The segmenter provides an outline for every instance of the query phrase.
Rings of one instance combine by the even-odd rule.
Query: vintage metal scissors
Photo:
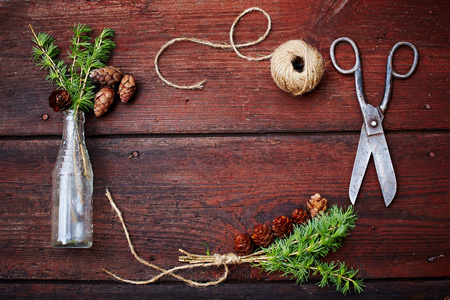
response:
[[[415,46],[408,42],[400,42],[394,45],[390,52],[387,60],[385,90],[383,100],[379,106],[375,107],[370,104],[366,103],[363,92],[362,76],[360,55],[357,46],[354,41],[346,37],[342,37],[335,40],[330,47],[330,54],[334,67],[342,74],[354,74],[355,78],[355,85],[357,98],[362,112],[363,120],[359,143],[352,173],[349,190],[349,198],[354,205],[371,155],[373,155],[376,170],[385,204],[389,206],[395,196],[397,188],[397,184],[394,170],[382,126],[382,121],[391,96],[392,88],[392,78],[406,79],[415,71],[418,61],[418,52]],[[408,73],[404,74],[398,74],[393,68],[393,60],[396,50],[401,46],[408,46],[414,51],[414,61]],[[354,51],[356,59],[355,65],[351,69],[345,70],[339,67],[336,61],[335,54],[335,48],[337,44],[344,41],[349,43],[352,47]]]

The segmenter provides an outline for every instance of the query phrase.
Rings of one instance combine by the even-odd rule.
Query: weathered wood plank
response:
[[[0,135],[58,135],[61,131],[61,114],[52,112],[46,102],[53,87],[44,81],[45,73],[39,72],[30,59],[31,42],[28,22],[38,31],[49,32],[58,38],[58,43],[66,52],[70,35],[69,25],[79,22],[91,24],[97,33],[103,26],[116,28],[118,48],[114,51],[111,63],[136,76],[140,88],[132,105],[116,104],[109,115],[99,120],[90,115],[87,121],[88,135],[117,134],[243,132],[300,132],[360,130],[361,118],[355,94],[353,77],[339,74],[329,62],[323,81],[315,92],[296,99],[277,88],[270,75],[269,62],[250,62],[240,59],[232,52],[186,43],[174,45],[160,58],[161,69],[168,79],[181,84],[189,84],[205,78],[209,81],[202,91],[176,90],[163,84],[154,71],[153,60],[160,47],[172,38],[188,36],[220,42],[227,42],[229,29],[236,16],[256,3],[247,1],[232,4],[216,0],[207,2],[177,1],[75,1],[57,2],[27,1],[23,3],[3,0],[0,4],[0,100]],[[248,55],[267,54],[287,40],[302,38],[318,48],[328,63],[330,42],[341,36],[349,36],[357,42],[362,53],[366,95],[370,103],[378,104],[383,94],[386,58],[391,46],[402,39],[416,44],[420,54],[419,68],[409,80],[395,80],[392,102],[383,126],[388,130],[412,130],[449,129],[449,118],[448,71],[444,66],[449,65],[448,35],[450,11],[447,1],[401,1],[393,5],[391,1],[323,1],[310,2],[280,1],[258,1],[257,5],[266,10],[273,19],[272,34],[262,44],[241,51]],[[262,15],[255,13],[245,17],[236,28],[236,41],[241,42],[255,39],[264,32],[266,21]],[[405,50],[396,57],[399,70],[405,70],[411,60],[411,53]],[[340,62],[345,65],[352,65],[352,55],[346,47]],[[45,113],[50,117],[46,122],[41,118]],[[427,103],[432,109],[425,109]]]
[[[94,247],[88,250],[69,250],[53,249],[49,246],[51,171],[60,141],[43,139],[33,140],[0,140],[0,192],[2,221],[0,225],[0,279],[17,279],[111,280],[101,269],[105,267],[128,278],[143,279],[155,273],[134,261],[129,251],[120,225],[104,194],[105,187],[109,187],[123,213],[138,252],[144,257],[163,267],[177,266],[177,249],[182,248],[192,252],[204,253],[202,242],[208,242],[213,252],[226,253],[232,251],[232,239],[238,233],[251,231],[256,223],[268,221],[281,214],[288,214],[303,203],[312,193],[319,192],[336,205],[349,205],[348,186],[359,134],[353,133],[337,135],[317,134],[159,137],[155,138],[90,138],[87,142],[95,173],[94,236]],[[345,241],[343,248],[328,258],[343,260],[359,270],[362,278],[414,278],[449,276],[450,264],[448,253],[450,237],[448,229],[449,219],[448,157],[450,146],[448,133],[413,133],[387,133],[398,182],[397,196],[389,208],[384,207],[373,163],[370,163],[356,206],[360,216],[357,226]],[[239,266],[232,269],[230,280],[279,279],[278,274],[269,276],[247,266]],[[185,274],[198,279],[220,276],[218,270],[198,270]],[[431,263],[426,259],[442,254],[446,256]],[[128,158],[132,151],[139,151],[139,157]]]
[[[130,298],[257,298],[340,297],[333,288],[319,289],[313,283],[298,287],[275,274],[268,275],[246,265],[233,267],[228,282],[216,288],[197,290],[165,277],[160,284],[142,287],[114,283],[101,269],[106,268],[130,279],[145,279],[156,274],[134,261],[129,251],[120,225],[104,195],[104,187],[109,187],[124,215],[137,250],[145,258],[167,269],[177,264],[178,248],[198,253],[206,252],[202,242],[208,242],[213,252],[230,253],[233,235],[253,229],[255,223],[268,221],[280,214],[288,214],[315,192],[319,192],[336,204],[349,206],[347,192],[361,121],[352,77],[339,74],[330,63],[329,46],[336,37],[349,36],[357,42],[362,56],[365,90],[368,101],[377,104],[382,97],[386,58],[391,46],[402,39],[414,43],[420,52],[419,68],[409,80],[394,80],[394,93],[384,124],[398,182],[397,196],[389,208],[384,207],[374,168],[371,161],[356,207],[361,218],[341,250],[326,259],[344,260],[360,271],[360,276],[366,280],[365,298],[442,298],[448,295],[450,261],[448,165],[450,114],[448,83],[450,8],[446,1],[330,1],[245,1],[231,4],[223,1],[61,1],[57,3],[33,1],[0,1],[0,196],[0,280],[0,298],[48,298],[56,295]],[[62,115],[49,110],[46,99],[52,88],[30,60],[31,41],[28,23],[57,37],[64,53],[67,49],[71,25],[78,22],[89,23],[97,32],[104,27],[116,28],[118,46],[110,62],[137,77],[139,88],[134,104],[117,104],[105,118],[87,117],[88,146],[95,172],[95,239],[93,248],[86,250],[60,250],[49,247],[51,171],[60,141]],[[302,38],[319,49],[328,63],[324,79],[316,91],[296,99],[278,89],[270,78],[269,62],[246,62],[231,52],[185,43],[173,45],[160,60],[162,73],[170,80],[185,85],[206,78],[207,83],[202,91],[181,91],[165,86],[154,73],[153,59],[160,47],[172,38],[188,36],[226,43],[231,23],[243,10],[256,4],[272,15],[273,30],[266,41],[241,52],[251,56],[269,53],[286,40]],[[266,22],[262,15],[255,13],[245,17],[236,28],[236,42],[255,40],[264,31]],[[181,273],[190,278],[204,280],[221,276],[221,270],[211,269]],[[405,72],[413,56],[407,49],[400,49],[395,61],[396,69]],[[349,47],[339,47],[339,63],[350,68],[354,60]],[[139,151],[139,157],[128,158],[133,151]]]
[[[298,287],[291,282],[263,282],[257,283],[247,282],[243,284],[231,282],[214,287],[200,289],[181,284],[159,284],[144,286],[90,282],[82,282],[58,283],[41,281],[20,283],[4,281],[0,281],[0,295],[4,299],[14,299],[18,298],[37,299],[56,298],[54,297],[75,298],[86,297],[100,299],[118,299],[122,298],[133,299],[149,298],[154,299],[272,299],[297,299],[306,297],[310,299],[322,299],[326,298],[339,299],[393,299],[444,299],[448,294],[449,280],[398,280],[392,281],[379,280],[375,281],[366,281],[365,291],[362,295],[352,294],[344,296],[335,292],[334,288],[319,288],[312,282]]]

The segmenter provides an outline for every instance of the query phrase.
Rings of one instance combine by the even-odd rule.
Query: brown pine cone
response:
[[[89,76],[93,82],[98,83],[103,86],[111,86],[120,82],[123,76],[122,72],[118,69],[112,66],[107,66],[102,68],[96,69],[91,72]]]
[[[49,97],[49,105],[53,110],[57,112],[62,111],[70,107],[71,103],[71,100],[70,95],[67,90],[59,89],[52,92]]]
[[[300,208],[298,208],[292,212],[291,216],[293,223],[300,224],[306,223],[310,218],[310,216],[308,212],[307,211]]]
[[[274,235],[272,229],[269,227],[263,224],[257,224],[254,229],[253,232],[251,239],[252,238],[256,246],[267,247],[272,243],[274,239]]]
[[[285,216],[278,216],[273,220],[273,224],[272,228],[274,232],[275,235],[281,238],[283,238],[287,236],[293,232],[293,229],[292,220]]]
[[[311,196],[311,197],[307,202],[307,206],[308,210],[310,213],[311,217],[314,217],[318,214],[320,214],[324,213],[327,209],[327,200],[326,198],[322,198],[320,194],[316,193],[316,194]]]
[[[120,96],[121,102],[126,103],[130,101],[130,100],[133,96],[135,92],[136,88],[135,78],[133,76],[129,75],[125,75],[120,82],[119,91],[118,91]]]
[[[105,114],[111,106],[114,100],[115,94],[114,89],[110,87],[104,87],[95,95],[94,112],[95,116],[99,117]]]
[[[234,239],[234,248],[235,252],[239,255],[246,255],[250,254],[253,250],[253,242],[250,237],[246,234],[238,234]]]

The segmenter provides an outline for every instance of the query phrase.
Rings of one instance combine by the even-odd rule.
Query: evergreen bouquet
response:
[[[269,273],[276,272],[293,279],[299,284],[306,283],[311,275],[321,275],[321,280],[317,283],[321,288],[331,284],[335,286],[337,291],[346,294],[352,291],[356,293],[363,292],[364,285],[362,280],[356,277],[358,272],[343,262],[324,262],[320,260],[332,252],[337,251],[342,245],[343,240],[356,225],[357,215],[352,206],[345,208],[334,205],[328,208],[326,199],[317,194],[313,195],[307,202],[307,211],[299,208],[292,213],[291,217],[281,216],[275,218],[271,227],[264,224],[256,224],[252,235],[240,234],[234,238],[234,249],[236,253],[221,254],[217,253],[211,254],[208,245],[206,255],[192,254],[182,249],[178,249],[183,255],[179,257],[179,261],[187,264],[167,269],[162,268],[143,259],[136,252],[121,212],[107,189],[106,194],[122,225],[131,252],[137,261],[146,266],[156,270],[160,273],[147,280],[132,280],[123,278],[105,269],[106,273],[120,281],[133,284],[144,284],[153,283],[165,276],[172,276],[192,286],[201,287],[216,285],[226,280],[230,265],[248,263],[253,266]],[[195,281],[176,274],[176,271],[189,269],[204,268],[208,267],[224,267],[224,273],[220,278],[204,282]]]
[[[120,70],[112,66],[105,65],[116,45],[112,40],[115,31],[106,27],[92,42],[90,35],[93,31],[88,25],[78,24],[72,27],[73,35],[70,41],[70,46],[67,54],[68,62],[59,58],[60,50],[55,43],[55,38],[47,33],[40,33],[36,34],[31,25],[33,46],[32,51],[32,57],[37,66],[49,72],[46,79],[57,86],[57,90],[50,93],[49,102],[50,107],[57,112],[64,111],[64,122],[62,142],[53,171],[52,182],[52,231],[51,244],[56,247],[90,247],[92,243],[92,211],[93,173],[85,143],[84,132],[84,113],[93,109],[97,117],[104,115],[112,105],[117,92],[122,102],[128,102],[134,94],[136,87],[134,77],[130,75],[123,75]]]
[[[105,27],[92,44],[90,34],[93,30],[86,24],[77,24],[72,27],[73,35],[70,42],[70,49],[67,54],[70,63],[58,58],[60,50],[55,43],[55,37],[43,32],[36,34],[31,26],[32,40],[35,45],[32,50],[32,57],[36,65],[49,72],[46,78],[50,83],[55,83],[58,89],[50,95],[49,104],[55,111],[72,110],[76,112],[80,110],[87,112],[93,108],[96,116],[104,115],[112,104],[117,90],[122,102],[128,102],[134,94],[136,89],[135,78],[131,75],[125,75],[117,68],[105,65],[116,45],[111,39],[114,37],[114,30]],[[96,93],[98,86],[102,88]]]
[[[299,284],[306,283],[310,275],[320,275],[321,279],[317,285],[321,287],[325,287],[331,284],[335,286],[337,290],[345,295],[352,290],[357,293],[362,293],[364,285],[362,280],[356,278],[357,271],[350,267],[344,262],[324,262],[320,259],[337,250],[342,246],[343,240],[355,226],[357,216],[352,205],[344,209],[334,205],[324,213],[321,213],[310,219],[298,224],[292,224],[291,230],[287,230],[283,235],[274,237],[268,246],[261,246],[258,251],[242,255],[241,249],[251,249],[251,243],[262,237],[257,233],[258,225],[254,229],[252,237],[248,239],[242,238],[242,234],[235,237],[234,247],[239,256],[237,263],[249,263],[253,266],[269,273],[278,272],[285,276],[295,280]],[[182,251],[186,255],[180,257],[180,261],[193,264],[200,263],[212,263],[217,259],[212,255],[196,255]],[[273,223],[276,224],[277,217]],[[265,237],[271,234],[264,234]]]

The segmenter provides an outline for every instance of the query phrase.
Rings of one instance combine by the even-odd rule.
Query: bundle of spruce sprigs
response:
[[[83,24],[79,24],[72,27],[73,35],[68,56],[71,62],[68,64],[62,60],[57,58],[60,53],[60,50],[55,43],[55,39],[50,35],[46,33],[35,33],[31,25],[30,26],[33,34],[32,41],[37,45],[32,48],[32,56],[37,65],[44,69],[48,70],[49,74],[46,78],[49,82],[54,83],[62,90],[66,90],[69,94],[72,102],[70,108],[75,111],[81,110],[88,111],[94,107],[95,86],[88,76],[92,70],[100,68],[104,66],[116,44],[111,39],[114,35],[114,30],[105,28],[92,44],[89,35],[93,30],[88,26]]]
[[[318,284],[321,288],[327,286],[331,283],[336,286],[336,290],[346,294],[353,288],[354,292],[361,293],[364,286],[361,279],[356,279],[355,277],[358,271],[348,267],[344,262],[332,262],[328,263],[320,261],[320,258],[324,257],[331,252],[334,252],[340,248],[343,240],[355,226],[355,222],[358,218],[352,205],[345,210],[334,205],[326,213],[321,214],[305,223],[300,225],[294,225],[294,229],[293,233],[284,239],[276,238],[274,243],[266,248],[262,248],[262,253],[258,260],[253,266],[258,267],[270,273],[275,272],[282,272],[284,276],[288,276],[296,280],[297,283],[305,283],[311,274],[315,275],[319,274],[323,277]]]
[[[343,240],[355,226],[355,222],[358,218],[352,205],[346,209],[334,205],[325,213],[319,214],[305,223],[299,225],[295,224],[293,233],[284,238],[276,238],[272,244],[267,247],[248,255],[238,256],[231,254],[225,256],[209,255],[197,255],[181,250],[184,255],[179,257],[180,261],[192,264],[217,265],[218,260],[229,261],[239,264],[248,263],[269,273],[280,272],[285,276],[295,279],[297,283],[301,284],[307,282],[310,275],[319,275],[323,277],[318,284],[321,288],[333,283],[337,290],[345,295],[352,290],[357,293],[362,293],[364,285],[362,280],[355,278],[358,271],[348,267],[344,262],[334,262],[327,263],[320,260],[331,252],[334,252],[340,248]]]
[[[226,280],[229,273],[228,265],[250,263],[252,267],[257,267],[269,273],[276,272],[282,272],[284,276],[292,277],[299,284],[305,283],[311,275],[321,275],[323,279],[317,284],[321,287],[327,286],[331,283],[335,285],[337,290],[345,295],[352,290],[357,293],[363,292],[364,285],[361,279],[355,278],[358,271],[348,267],[345,263],[323,262],[320,259],[340,248],[343,240],[355,226],[356,221],[358,217],[352,205],[345,209],[334,205],[325,212],[321,212],[305,223],[294,225],[293,232],[288,236],[284,238],[277,237],[271,245],[248,255],[239,256],[233,253],[223,254],[211,254],[207,246],[207,255],[192,254],[182,249],[178,249],[183,255],[179,257],[179,261],[187,264],[167,269],[162,268],[142,258],[137,254],[121,212],[115,203],[108,189],[105,193],[112,207],[116,212],[123,227],[130,251],[138,262],[161,273],[146,280],[132,280],[123,278],[107,270],[103,269],[109,275],[120,281],[138,285],[153,283],[165,276],[172,276],[192,286],[201,287],[216,285]],[[175,271],[224,266],[224,274],[218,279],[205,282],[194,281],[177,274]]]

